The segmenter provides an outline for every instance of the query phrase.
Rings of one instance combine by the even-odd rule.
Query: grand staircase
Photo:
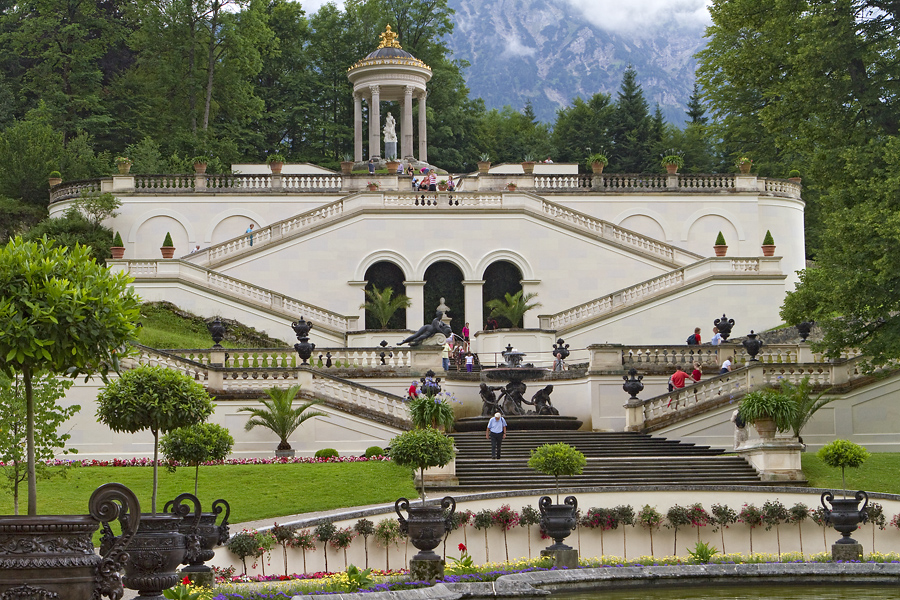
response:
[[[481,432],[452,434],[457,448],[456,471],[460,490],[553,489],[554,477],[539,474],[527,466],[530,451],[542,444],[564,442],[573,446],[587,456],[587,465],[581,475],[561,479],[560,484],[569,487],[692,485],[772,485],[760,480],[753,468],[739,456],[725,454],[723,450],[632,432],[532,431],[510,431],[502,447],[502,459],[491,460],[490,443]],[[805,485],[801,482],[777,482],[778,485]]]

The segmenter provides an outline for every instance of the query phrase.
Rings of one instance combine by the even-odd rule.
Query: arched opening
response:
[[[372,265],[366,270],[365,277],[367,282],[365,290],[370,291],[375,287],[382,291],[389,286],[393,291],[392,299],[401,294],[405,295],[406,289],[404,283],[406,279],[403,272],[396,264],[385,261],[381,261]],[[387,322],[386,329],[406,329],[406,308],[401,308],[396,311]],[[381,324],[372,315],[369,311],[365,311],[365,329],[381,329]],[[362,302],[366,302],[370,299],[365,297]]]
[[[483,323],[487,323],[490,311],[486,306],[487,302],[493,299],[503,299],[507,293],[512,295],[522,290],[521,281],[523,277],[521,272],[517,266],[507,261],[497,261],[488,266],[484,272],[483,278],[485,282],[482,289]],[[497,317],[499,328],[508,328],[513,326],[505,317]]]
[[[465,322],[463,275],[460,269],[452,263],[441,261],[431,265],[426,269],[425,274],[423,317],[423,323],[430,323],[434,318],[436,309],[440,304],[440,299],[444,297],[444,302],[450,309],[448,316],[452,318],[451,327],[455,334],[460,334]]]

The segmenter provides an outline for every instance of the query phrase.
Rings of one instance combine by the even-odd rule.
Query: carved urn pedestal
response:
[[[420,551],[410,559],[409,570],[412,581],[432,581],[444,575],[444,561],[433,550],[442,542],[445,532],[451,527],[456,505],[454,497],[445,496],[439,505],[422,505],[411,507],[407,498],[400,498],[395,503],[395,510],[398,515],[401,531],[409,536],[411,543]],[[401,510],[406,510],[407,518],[402,517]]]
[[[541,515],[541,528],[555,543],[541,551],[541,555],[553,557],[555,567],[578,568],[578,551],[562,542],[568,536],[576,526],[575,514],[577,509],[577,499],[573,496],[566,497],[563,504],[552,504],[552,499],[548,496],[542,496],[538,502]]]
[[[129,557],[123,552],[130,538],[123,536],[114,544],[110,544],[100,556],[95,552],[91,537],[101,524],[119,517],[121,513],[128,512],[130,526],[137,528],[140,518],[140,509],[137,499],[129,489],[122,485],[110,483],[100,487],[91,495],[88,515],[0,516],[0,598],[32,600],[98,600],[102,596],[119,599],[124,592],[118,572]]]
[[[826,523],[830,524],[843,536],[832,547],[832,556],[834,561],[859,561],[862,557],[862,545],[850,537],[851,533],[857,530],[858,526],[867,522],[868,518],[867,510],[868,496],[866,492],[860,490],[851,498],[835,499],[832,492],[824,492],[821,497],[821,503],[825,511]],[[861,500],[863,505],[859,507]]]

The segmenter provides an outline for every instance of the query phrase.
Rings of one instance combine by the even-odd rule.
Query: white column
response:
[[[366,310],[361,305],[367,301],[365,294],[365,288],[368,282],[364,280],[362,281],[348,281],[348,284],[353,291],[351,293],[353,298],[359,298],[359,303],[353,302],[352,304],[359,306],[358,311],[359,324],[358,326],[360,330],[365,330],[366,314]]]
[[[376,84],[369,87],[371,94],[369,104],[369,158],[376,156],[381,156],[380,107],[380,88]]]
[[[353,96],[354,100],[354,160],[360,163],[363,159],[362,106],[361,108],[362,99],[360,95],[355,92]]]
[[[423,324],[424,289],[425,281],[403,281],[406,288],[406,295],[410,298],[411,302],[410,306],[406,309],[406,328],[416,332]]]
[[[419,143],[419,154],[418,159],[422,162],[427,162],[427,128],[426,105],[426,95],[423,91],[418,97],[419,105],[418,123]]]
[[[465,320],[470,323],[470,328],[472,335],[483,328],[483,290],[484,280],[463,280],[462,283],[464,287],[464,298]]]
[[[530,328],[539,328],[540,324],[539,315],[539,309],[533,309],[526,312],[523,318],[523,327],[527,329]],[[527,294],[532,293],[539,292],[540,280],[522,280],[521,283],[523,291],[523,296],[527,296]],[[536,300],[540,302],[540,297]]]
[[[412,108],[412,95],[414,90],[414,86],[406,86],[404,91],[401,128],[402,142],[401,150],[400,154],[401,158],[413,156],[413,131]]]

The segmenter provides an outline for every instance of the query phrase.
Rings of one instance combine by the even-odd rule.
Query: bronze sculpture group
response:
[[[523,381],[511,381],[505,386],[490,386],[481,382],[479,393],[483,403],[482,416],[490,417],[498,411],[502,414],[515,416],[522,415],[559,415],[559,411],[553,406],[550,397],[554,386],[549,385],[535,393],[530,402],[526,400],[524,395],[527,388]],[[526,410],[522,404],[533,406],[533,410]],[[497,391],[501,392],[499,398],[495,395]]]

